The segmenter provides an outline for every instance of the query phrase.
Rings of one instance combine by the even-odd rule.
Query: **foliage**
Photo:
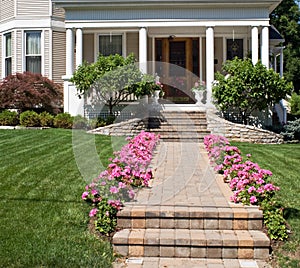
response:
[[[298,93],[293,92],[290,100],[291,110],[291,114],[296,115],[300,115],[300,95],[296,94]]]
[[[34,111],[26,111],[20,114],[20,123],[22,126],[29,127],[35,127],[40,126],[40,119],[38,113],[37,113]]]
[[[271,69],[269,70],[259,61],[255,66],[250,59],[241,60],[241,59],[236,58],[231,61],[226,61],[222,68],[226,75],[224,75],[219,72],[216,73],[216,78],[217,82],[213,85],[213,93],[216,103],[222,111],[229,109],[237,109],[242,118],[244,124],[247,124],[249,115],[255,110],[261,111],[285,98],[287,94],[291,92],[292,88],[292,84],[287,82],[284,78],[281,77]]]
[[[135,194],[133,188],[136,187],[148,186],[149,181],[152,177],[152,171],[146,167],[149,165],[152,158],[152,153],[158,140],[158,136],[147,132],[142,132],[134,138],[129,138],[127,144],[122,147],[120,151],[115,153],[115,157],[104,171],[88,185],[86,187],[81,197],[93,206],[89,214],[90,217],[94,217],[96,229],[103,234],[108,235],[114,231],[117,223],[116,218],[117,213],[122,207],[124,201],[128,201],[134,198]]]
[[[283,46],[285,46],[284,53],[284,75],[288,81],[293,81],[294,86],[299,92],[300,86],[300,80],[299,76],[300,70],[300,51],[299,47],[300,37],[300,27],[299,23],[300,15],[299,7],[294,0],[283,0],[274,11],[270,14],[271,24],[277,28],[285,40]]]
[[[17,109],[21,112],[31,109],[39,109],[47,111],[53,113],[57,113],[62,104],[62,95],[61,86],[55,83],[42,75],[27,72],[23,73],[18,73],[10,75],[3,79],[0,85],[0,102],[1,108],[6,109]]]
[[[198,91],[205,91],[206,89],[206,85],[205,81],[203,81],[199,79],[200,80],[196,81],[194,85],[191,89],[193,92]]]
[[[288,121],[288,122],[284,127],[283,132],[282,130],[281,135],[283,135],[284,139],[289,141],[290,140],[296,140],[300,141],[300,117],[299,119],[292,121]]]
[[[4,110],[0,113],[0,126],[16,126],[18,124],[19,120],[19,118],[17,112],[14,111]]]
[[[248,159],[252,156],[247,154],[247,160],[243,161],[240,150],[237,147],[228,145],[229,143],[227,139],[221,136],[213,135],[209,135],[204,138],[204,144],[209,156],[214,162],[221,161],[221,165],[216,165],[215,169],[218,171],[222,171],[223,175],[224,181],[229,182],[230,187],[233,192],[233,196],[231,196],[231,201],[238,203],[240,202],[247,205],[251,204],[260,206],[263,211],[264,216],[264,223],[267,227],[268,233],[271,239],[284,240],[288,238],[286,223],[282,213],[282,207],[278,205],[275,207],[274,197],[276,192],[279,191],[279,187],[273,185],[271,181],[272,172],[261,168],[258,164],[251,161]],[[215,154],[215,152],[222,152],[222,153]],[[276,225],[280,223],[280,228]],[[220,147],[217,149],[214,147]],[[220,141],[218,145],[218,140]]]
[[[59,128],[71,129],[73,125],[73,117],[68,113],[60,113],[55,116],[53,123],[54,127]]]
[[[52,127],[53,125],[54,116],[49,113],[45,111],[39,114],[39,116],[40,126],[45,127]]]
[[[112,112],[113,107],[117,105],[122,101],[126,99],[129,95],[133,94],[138,97],[151,94],[155,88],[160,88],[155,82],[155,78],[151,76],[143,74],[135,63],[134,55],[132,54],[125,58],[117,54],[108,56],[99,55],[97,61],[91,64],[85,62],[77,68],[70,81],[75,84],[80,96],[88,96],[92,97],[92,103],[95,105],[101,103],[103,103],[109,107],[110,114],[114,114]]]
[[[84,117],[80,115],[76,115],[75,117],[74,115],[73,122],[73,128],[76,129],[86,129],[88,126],[88,120]]]

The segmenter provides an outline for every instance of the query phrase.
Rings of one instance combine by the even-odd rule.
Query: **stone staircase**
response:
[[[164,206],[134,206],[127,206],[118,214],[118,224],[121,229],[113,238],[114,249],[122,255],[130,257],[157,257],[180,258],[199,258],[222,259],[251,259],[264,260],[268,258],[269,254],[270,241],[266,235],[261,231],[262,227],[262,215],[261,211],[254,207],[238,207],[234,208],[206,207]]]
[[[203,141],[203,137],[211,133],[207,129],[206,112],[202,111],[173,111],[163,110],[159,116],[151,117],[149,119],[148,127],[149,131],[160,134],[162,140],[167,141],[191,141],[195,142]]]

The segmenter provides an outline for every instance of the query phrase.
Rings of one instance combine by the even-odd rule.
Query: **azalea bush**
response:
[[[82,199],[89,203],[92,207],[89,216],[95,219],[95,225],[96,229],[103,234],[108,235],[114,231],[117,225],[117,214],[122,208],[125,201],[129,201],[133,199],[135,195],[135,187],[149,187],[149,182],[153,177],[151,169],[148,167],[152,159],[153,151],[159,140],[159,136],[152,133],[142,131],[140,134],[132,138],[127,138],[128,142],[120,151],[114,153],[115,157],[110,159],[110,163],[106,169],[86,187],[82,195]]]
[[[268,230],[268,233],[271,239],[285,240],[288,237],[286,224],[283,215],[283,209],[277,202],[275,198],[276,191],[279,191],[279,187],[274,185],[271,180],[272,176],[272,172],[261,168],[257,163],[253,163],[250,159],[251,155],[247,154],[247,159],[243,160],[240,150],[234,146],[230,146],[229,142],[225,137],[216,135],[209,135],[204,138],[204,145],[208,153],[211,163],[215,166],[215,170],[223,175],[224,181],[228,182],[233,194],[231,197],[231,201],[238,203],[240,202],[246,205],[258,205],[263,211],[264,219],[264,223]]]

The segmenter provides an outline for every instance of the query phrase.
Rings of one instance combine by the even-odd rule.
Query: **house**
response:
[[[73,114],[83,113],[82,101],[78,99],[74,85],[69,81],[76,67],[85,60],[89,62],[95,61],[99,53],[106,55],[113,53],[118,53],[125,56],[131,53],[135,54],[143,72],[157,73],[165,84],[166,98],[175,103],[193,104],[194,100],[184,91],[190,89],[194,81],[185,77],[188,72],[206,82],[209,101],[211,97],[211,89],[215,71],[221,70],[222,63],[226,60],[237,56],[242,58],[250,55],[254,64],[260,59],[264,65],[268,67],[275,62],[270,60],[270,54],[274,54],[275,60],[280,55],[280,69],[282,73],[282,49],[277,47],[281,40],[276,31],[269,23],[269,15],[281,1],[279,0],[211,0],[116,0],[112,1],[102,0],[89,0],[85,1],[75,0],[41,0],[28,1],[24,0],[3,0],[1,4],[1,21],[0,26],[2,55],[1,78],[12,72],[19,72],[27,70],[38,71],[56,81],[64,81],[64,110]],[[173,84],[175,80],[184,84],[185,90],[176,90]],[[177,72],[170,71],[170,65],[180,66],[187,71],[181,71],[179,67]]]

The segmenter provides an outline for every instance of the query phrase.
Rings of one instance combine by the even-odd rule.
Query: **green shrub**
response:
[[[3,126],[13,126],[17,125],[19,121],[17,112],[6,110],[5,110],[0,113],[0,125]]]
[[[293,121],[289,121],[288,124],[284,126],[284,129],[282,133],[281,131],[281,135],[283,135],[284,139],[288,141],[291,140],[296,140],[300,141],[300,118],[298,119]]]
[[[78,129],[86,129],[88,126],[88,120],[82,116],[80,115],[76,115],[73,120],[73,128]]]
[[[54,116],[49,113],[45,111],[40,114],[39,113],[40,125],[43,127],[52,127],[53,125]]]
[[[73,125],[73,117],[68,113],[61,113],[57,115],[56,115],[53,122],[54,126],[54,127],[59,128],[71,129]]]
[[[40,126],[40,121],[39,116],[36,112],[32,111],[26,111],[20,114],[20,123],[22,126],[29,127],[35,127]]]
[[[291,114],[296,115],[300,115],[300,95],[296,94],[298,93],[293,93],[291,97],[290,103],[291,105]]]

